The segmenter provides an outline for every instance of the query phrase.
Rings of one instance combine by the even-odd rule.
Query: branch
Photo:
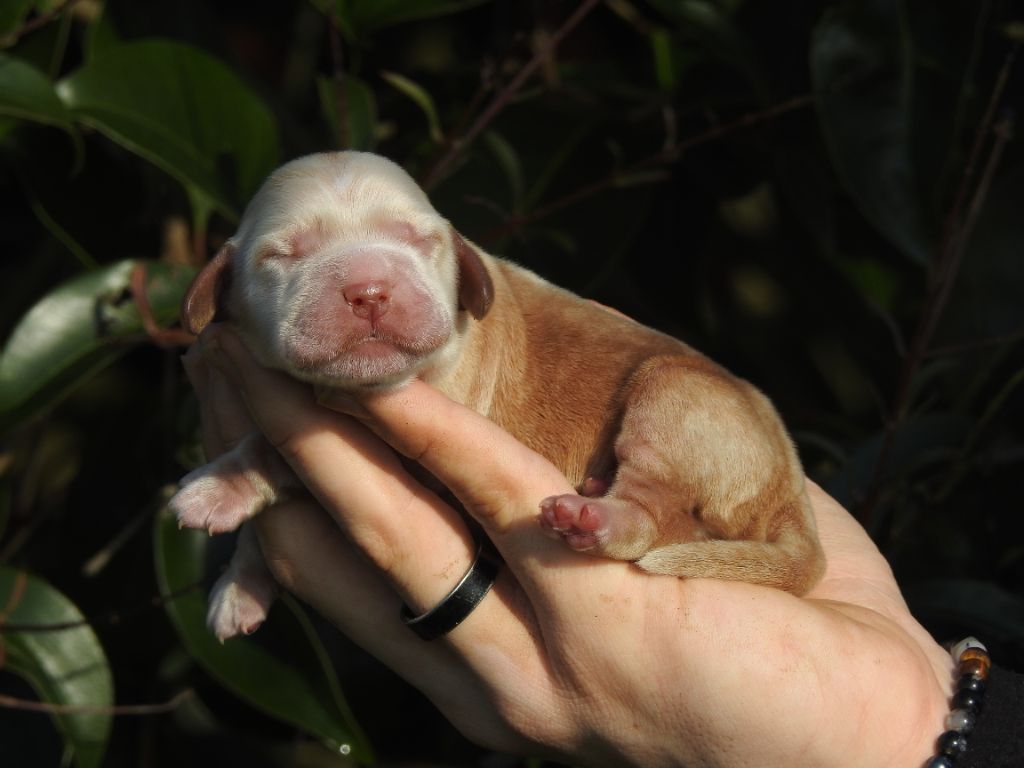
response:
[[[13,45],[18,42],[20,38],[47,25],[73,6],[81,0],[64,0],[66,1],[56,6],[49,11],[40,15],[29,21],[0,40],[0,47],[8,47]]]
[[[347,88],[345,80],[344,61],[344,52],[341,34],[333,13],[327,14],[329,26],[328,35],[332,60],[332,77],[335,85],[340,149],[346,149],[350,147],[351,140],[348,122],[348,109]]]
[[[194,693],[190,688],[178,693],[166,702],[155,704],[113,706],[58,704],[22,699],[0,694],[0,707],[49,714],[107,714],[117,716],[136,716],[162,714],[173,710],[186,700],[194,697]]]
[[[421,181],[421,185],[426,191],[436,185],[447,169],[477,137],[481,132],[485,130],[534,73],[549,59],[565,37],[586,17],[601,0],[584,0],[548,42],[537,50],[534,56],[494,98],[488,106],[463,135],[452,139],[449,150],[435,163]]]
[[[662,150],[625,168],[614,171],[606,177],[579,188],[524,215],[509,217],[505,223],[485,233],[479,240],[485,244],[515,232],[524,225],[534,223],[578,202],[595,196],[619,184],[622,179],[642,171],[671,164],[686,150],[717,140],[727,135],[768,121],[788,112],[797,110],[813,103],[815,97],[813,93],[807,93],[784,101],[760,111],[746,114],[730,122],[714,126],[706,131],[677,143],[669,140]]]
[[[926,301],[905,361],[877,460],[858,516],[862,522],[870,517],[879,499],[883,477],[892,451],[898,429],[906,417],[910,404],[913,385],[925,359],[936,329],[946,308],[970,239],[1005,147],[1012,135],[1010,119],[1004,119],[993,125],[997,107],[1002,98],[1017,52],[1015,46],[1007,56],[999,72],[988,103],[976,133],[974,142],[959,185],[945,223],[938,261],[930,274]],[[971,196],[971,185],[983,151],[991,136],[995,137],[979,182]],[[963,209],[969,198],[970,202],[965,218]]]
[[[204,583],[200,581],[183,587],[165,595],[158,595],[139,605],[120,612],[116,611],[111,611],[91,617],[86,617],[72,621],[48,623],[14,623],[0,620],[0,635],[7,633],[36,633],[59,632],[75,629],[85,626],[91,626],[101,621],[114,625],[119,624],[128,616],[161,607],[170,602],[203,587]]]

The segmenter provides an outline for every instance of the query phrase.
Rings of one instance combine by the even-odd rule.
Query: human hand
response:
[[[203,336],[187,366],[202,403],[205,442],[212,451],[240,437],[254,420],[297,472],[318,502],[288,502],[256,519],[265,557],[279,581],[426,694],[454,725],[475,741],[503,751],[546,756],[580,765],[833,766],[916,766],[924,764],[942,727],[949,692],[950,658],[911,617],[883,558],[857,523],[816,485],[808,487],[829,565],[823,581],[805,598],[749,584],[652,576],[629,564],[581,555],[544,536],[536,519],[539,499],[573,490],[554,467],[490,422],[420,382],[345,405],[358,419],[319,407],[309,387],[257,365],[229,329],[213,328]],[[490,593],[462,624],[441,640],[425,643],[398,620],[403,600],[416,614],[431,609],[466,572],[476,548],[461,517],[407,473],[394,451],[418,461],[450,489],[482,527],[507,562]]]

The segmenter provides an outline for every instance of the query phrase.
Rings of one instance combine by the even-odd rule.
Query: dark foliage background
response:
[[[808,472],[858,516],[890,560],[916,614],[937,637],[976,633],[1006,667],[1024,669],[1020,472],[1024,471],[1024,153],[1012,134],[1024,84],[1015,55],[1024,36],[1024,16],[1010,0],[935,5],[915,0],[755,3],[742,0],[379,0],[167,2],[8,0],[0,9],[0,322],[7,343],[0,361],[0,716],[4,765],[196,765],[313,766],[376,760],[382,764],[523,765],[468,745],[414,691],[296,606],[278,608],[256,638],[217,647],[201,630],[202,595],[194,585],[214,575],[219,547],[172,531],[161,511],[168,487],[195,461],[196,412],[178,363],[182,338],[172,329],[176,303],[196,266],[228,236],[252,188],[275,163],[307,152],[346,147],[374,149],[407,166],[428,188],[439,209],[469,237],[573,289],[686,339],[763,388],[775,400],[795,435]],[[109,708],[167,702],[146,715]]]

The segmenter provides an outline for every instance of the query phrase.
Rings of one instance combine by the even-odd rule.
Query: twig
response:
[[[991,347],[1013,344],[1024,340],[1024,329],[1018,329],[1011,332],[990,337],[976,339],[930,349],[927,353],[928,358],[955,356]]]
[[[981,58],[983,43],[991,10],[991,0],[982,0],[975,22],[970,52],[964,68],[950,135],[952,150],[947,160],[938,188],[945,190],[949,176],[955,171],[956,148],[960,141],[966,119],[967,103],[970,99],[972,81]]]
[[[22,37],[47,25],[81,0],[65,0],[65,2],[58,5],[47,12],[39,15],[26,23],[6,36],[0,41],[0,45],[7,47],[15,44]]]
[[[935,331],[947,305],[972,233],[1003,151],[1011,136],[1010,120],[1003,120],[993,127],[993,121],[1017,53],[1016,46],[1007,56],[998,75],[987,106],[976,133],[974,142],[952,205],[945,222],[939,258],[930,275],[926,300],[904,364],[879,453],[858,516],[862,522],[868,520],[878,502],[883,478],[899,427],[905,419],[910,405],[913,384],[926,357]],[[983,150],[992,134],[995,140],[979,182],[971,197],[971,185]],[[963,208],[970,196],[970,202],[965,220]]]
[[[685,140],[677,145],[677,151],[683,151],[717,139],[726,134],[764,122],[768,121],[781,115],[811,105],[816,97],[816,93],[807,93],[800,96],[796,96],[758,112],[746,114],[735,120],[727,123],[717,125],[705,132],[690,139]]]
[[[670,164],[676,160],[684,151],[721,138],[726,135],[768,121],[788,112],[805,107],[813,103],[814,93],[809,93],[794,97],[761,111],[746,114],[730,122],[716,125],[704,132],[677,143],[670,141],[658,152],[623,169],[616,170],[604,178],[583,186],[524,215],[511,217],[503,224],[482,235],[480,241],[485,244],[512,233],[524,225],[534,223],[578,202],[590,198],[615,186],[624,178],[641,171]]]
[[[347,87],[344,68],[344,52],[341,34],[336,21],[335,16],[332,12],[328,17],[328,36],[332,61],[332,73],[336,94],[337,113],[340,149],[349,149],[351,141],[348,120],[348,110]]]
[[[205,584],[200,581],[183,587],[165,595],[156,595],[145,602],[122,611],[109,611],[105,613],[72,621],[48,623],[13,623],[0,619],[0,634],[61,632],[93,625],[101,621],[114,625],[119,624],[127,617],[154,608],[158,608],[164,605],[201,588]],[[12,605],[9,610],[14,610]]]
[[[164,329],[157,324],[149,298],[146,283],[146,272],[145,265],[140,262],[135,264],[130,275],[130,285],[132,296],[145,332],[149,339],[158,346],[165,349],[190,345],[194,340],[194,336],[181,329]]]
[[[485,130],[533,74],[547,61],[563,40],[602,0],[584,0],[566,21],[534,55],[531,59],[517,74],[494,98],[486,108],[463,135],[452,139],[448,150],[430,169],[421,181],[421,185],[429,191],[442,177],[445,171],[473,141],[481,132]]]
[[[178,693],[166,702],[155,704],[107,706],[101,705],[88,705],[58,704],[22,699],[0,694],[0,707],[49,714],[104,714],[116,716],[141,716],[167,713],[177,708],[180,704],[194,696],[194,691],[187,689]]]

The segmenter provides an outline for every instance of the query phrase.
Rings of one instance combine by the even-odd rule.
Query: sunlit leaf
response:
[[[111,714],[103,709],[113,706],[113,684],[108,661],[92,628],[84,623],[82,614],[67,598],[42,580],[7,566],[0,565],[0,645],[3,651],[4,667],[29,682],[42,701],[60,707],[84,708],[88,710],[55,712],[52,716],[78,768],[93,768],[101,764],[111,727]],[[52,631],[31,631],[4,629],[4,625],[73,625]],[[16,752],[10,744],[5,744],[4,752]]]
[[[70,132],[74,131],[72,116],[56,93],[54,86],[44,73],[27,63],[0,53],[0,114],[16,117],[59,127]]]
[[[88,272],[61,285],[34,305],[15,328],[0,355],[0,432],[54,405],[89,377],[116,359],[134,344],[142,340],[142,321],[129,290],[132,271],[139,262],[144,266],[147,278],[147,293],[155,321],[162,326],[176,317],[180,300],[195,270],[153,262],[123,261],[105,268]]]
[[[77,118],[93,126],[124,147],[144,157],[184,184],[199,206],[209,205],[232,219],[278,161],[277,133],[272,115],[260,99],[223,63],[196,48],[176,42],[149,40],[105,47],[81,68],[58,84],[58,93]]]
[[[348,707],[337,685],[336,674],[315,632],[299,606],[293,601],[287,601],[287,606],[277,606],[260,633],[275,633],[277,652],[271,653],[258,642],[259,637],[238,637],[221,644],[206,626],[206,592],[193,587],[204,582],[210,537],[203,532],[179,530],[175,518],[166,512],[159,517],[154,533],[155,563],[162,594],[175,596],[166,605],[169,616],[190,654],[211,676],[250,705],[322,739],[331,749],[363,762],[372,761],[372,751]]]
[[[399,74],[391,72],[381,72],[381,77],[391,85],[414,101],[424,114],[427,120],[428,128],[431,139],[436,143],[442,142],[444,138],[437,110],[432,96],[421,86],[409,79]]]

